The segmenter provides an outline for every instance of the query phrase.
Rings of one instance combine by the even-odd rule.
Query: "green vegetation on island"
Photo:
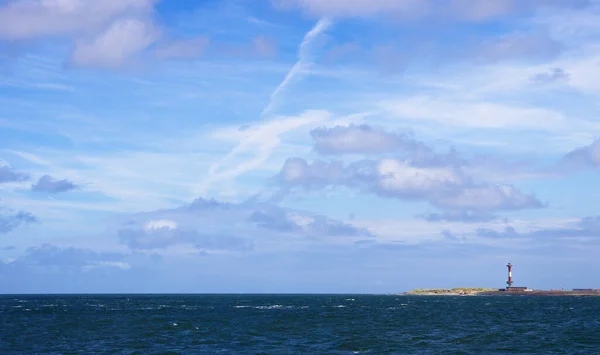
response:
[[[519,289],[511,290],[507,289],[487,288],[460,288],[444,289],[418,289],[402,293],[403,295],[426,296],[512,296],[517,295],[540,296],[600,296],[600,289],[577,289],[568,291],[566,290],[541,290]]]
[[[404,294],[413,295],[473,295],[485,292],[496,292],[499,290],[496,288],[477,288],[461,287],[456,288],[448,289],[418,289],[407,292]]]

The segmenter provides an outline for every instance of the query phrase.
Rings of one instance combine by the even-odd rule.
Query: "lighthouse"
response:
[[[510,263],[507,264],[508,272],[508,279],[506,283],[507,283],[508,288],[511,288],[513,284],[512,275],[512,264]]]

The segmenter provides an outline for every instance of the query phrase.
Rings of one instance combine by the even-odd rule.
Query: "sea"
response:
[[[600,298],[586,297],[483,296],[471,297],[371,295],[240,295],[0,295],[0,354],[213,354],[600,354]]]

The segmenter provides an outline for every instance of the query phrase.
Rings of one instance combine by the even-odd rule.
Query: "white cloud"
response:
[[[18,0],[6,2],[4,6],[0,6],[0,39],[15,40],[33,39],[39,37],[60,35],[73,36],[92,33],[106,26],[116,18],[123,15],[146,15],[152,10],[153,6],[158,0]]]
[[[153,23],[152,14],[156,0],[17,0],[0,7],[0,40],[19,41],[58,37],[73,41],[73,51],[70,58],[73,65],[82,66],[115,68],[125,65],[139,53],[159,39],[160,32]]]
[[[152,220],[146,223],[144,227],[145,230],[148,231],[165,228],[168,229],[177,229],[177,223],[174,221],[166,219],[163,219],[159,220]]]
[[[101,262],[96,262],[88,264],[82,267],[82,270],[85,272],[95,269],[103,267],[115,268],[123,270],[127,270],[131,269],[131,265],[130,264],[126,262],[116,261],[99,261]]]
[[[383,159],[378,163],[377,168],[379,176],[378,187],[381,191],[385,191],[394,194],[419,195],[443,188],[443,186],[460,186],[466,183],[465,178],[452,169],[446,168],[423,168],[413,167],[403,162],[392,159]]]
[[[361,125],[356,125],[352,124],[347,126],[337,126],[330,128],[319,128],[311,131],[311,135],[315,143],[315,149],[322,154],[331,154],[360,153],[371,154],[390,152],[401,150],[416,150],[424,148],[420,143],[413,140],[410,136],[403,134],[388,132],[380,128],[374,128],[365,124]]]
[[[472,177],[465,174],[453,155],[435,157],[432,161],[402,161],[395,159],[383,159],[378,161],[366,160],[357,161],[345,167],[339,162],[325,163],[318,161],[310,165],[304,159],[296,158],[289,159],[283,166],[279,175],[280,181],[285,188],[299,187],[309,189],[320,189],[331,186],[342,186],[354,188],[381,196],[409,200],[420,200],[429,202],[433,206],[439,208],[446,212],[472,212],[479,215],[505,210],[515,210],[544,207],[535,196],[524,194],[511,185],[502,185],[477,181]]]
[[[600,139],[596,139],[592,144],[581,147],[574,150],[565,155],[563,162],[573,164],[577,167],[584,167],[589,166],[596,167],[600,167]]]
[[[81,40],[77,42],[71,57],[71,61],[77,66],[114,68],[123,66],[133,57],[145,49],[159,39],[159,31],[149,22],[133,18],[118,21],[114,23],[105,31],[90,41]]]

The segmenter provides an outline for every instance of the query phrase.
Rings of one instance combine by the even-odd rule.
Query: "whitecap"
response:
[[[267,306],[257,306],[253,308],[260,309],[280,309],[285,307],[281,305],[269,305]]]

